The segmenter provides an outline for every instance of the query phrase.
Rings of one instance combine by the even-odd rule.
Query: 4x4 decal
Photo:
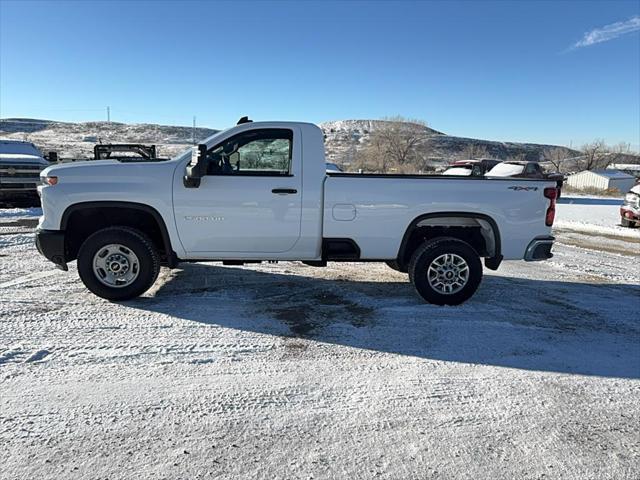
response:
[[[507,188],[516,191],[537,191],[538,187],[517,186],[511,186]]]

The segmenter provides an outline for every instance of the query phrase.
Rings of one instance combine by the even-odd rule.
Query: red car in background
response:
[[[625,195],[624,204],[620,207],[621,225],[625,227],[635,228],[640,225],[640,183],[638,183]]]

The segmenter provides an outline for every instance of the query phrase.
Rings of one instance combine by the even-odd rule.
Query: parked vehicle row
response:
[[[450,168],[449,168],[443,173],[444,175],[469,176],[483,176],[496,165],[501,162],[500,160],[488,159],[483,159],[481,160],[459,160],[452,163]]]
[[[538,162],[528,161],[503,161],[491,159],[484,159],[480,160],[460,160],[453,163],[448,169],[443,172],[443,175],[454,176],[475,176],[525,178],[536,179],[546,179],[555,181],[558,189],[558,198],[560,197],[565,177],[560,173],[545,173]]]
[[[79,276],[92,293],[111,300],[130,299],[143,293],[155,282],[161,265],[173,267],[182,262],[205,260],[236,264],[264,261],[299,260],[311,266],[323,267],[330,261],[386,262],[393,268],[407,273],[418,294],[430,303],[456,305],[472,297],[482,279],[482,257],[487,268],[496,270],[503,260],[543,260],[552,257],[551,227],[555,218],[556,184],[545,179],[448,177],[436,175],[351,174],[327,170],[322,130],[310,123],[276,122],[244,122],[214,135],[187,153],[167,161],[124,162],[113,159],[51,166],[42,172],[41,194],[43,213],[35,239],[40,253],[66,271],[67,263],[77,259]]]
[[[623,204],[620,208],[621,222],[622,226],[633,228],[640,226],[640,183],[634,186],[625,196]]]

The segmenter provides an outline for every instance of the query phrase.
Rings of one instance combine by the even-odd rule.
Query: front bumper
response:
[[[35,238],[36,247],[42,255],[64,271],[68,271],[68,267],[66,263],[65,248],[65,231],[47,230],[38,230],[36,233],[36,240]]]
[[[12,188],[7,189],[2,185],[0,185],[0,200],[9,200],[29,198],[38,198],[37,189],[35,185],[33,187],[29,186],[28,187]]]
[[[552,236],[547,236],[543,237],[538,237],[530,242],[525,252],[524,261],[540,261],[549,259],[553,257],[553,253],[551,251],[555,238]]]

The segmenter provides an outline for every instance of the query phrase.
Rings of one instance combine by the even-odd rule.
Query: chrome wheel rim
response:
[[[100,248],[94,256],[93,261],[93,270],[96,277],[101,283],[109,287],[120,288],[130,285],[139,277],[140,266],[138,258],[132,250],[125,246],[120,244],[110,244]]]
[[[432,261],[428,268],[427,277],[430,286],[439,293],[449,295],[454,294],[462,290],[469,280],[469,267],[465,259],[456,254],[448,253],[439,256]]]

